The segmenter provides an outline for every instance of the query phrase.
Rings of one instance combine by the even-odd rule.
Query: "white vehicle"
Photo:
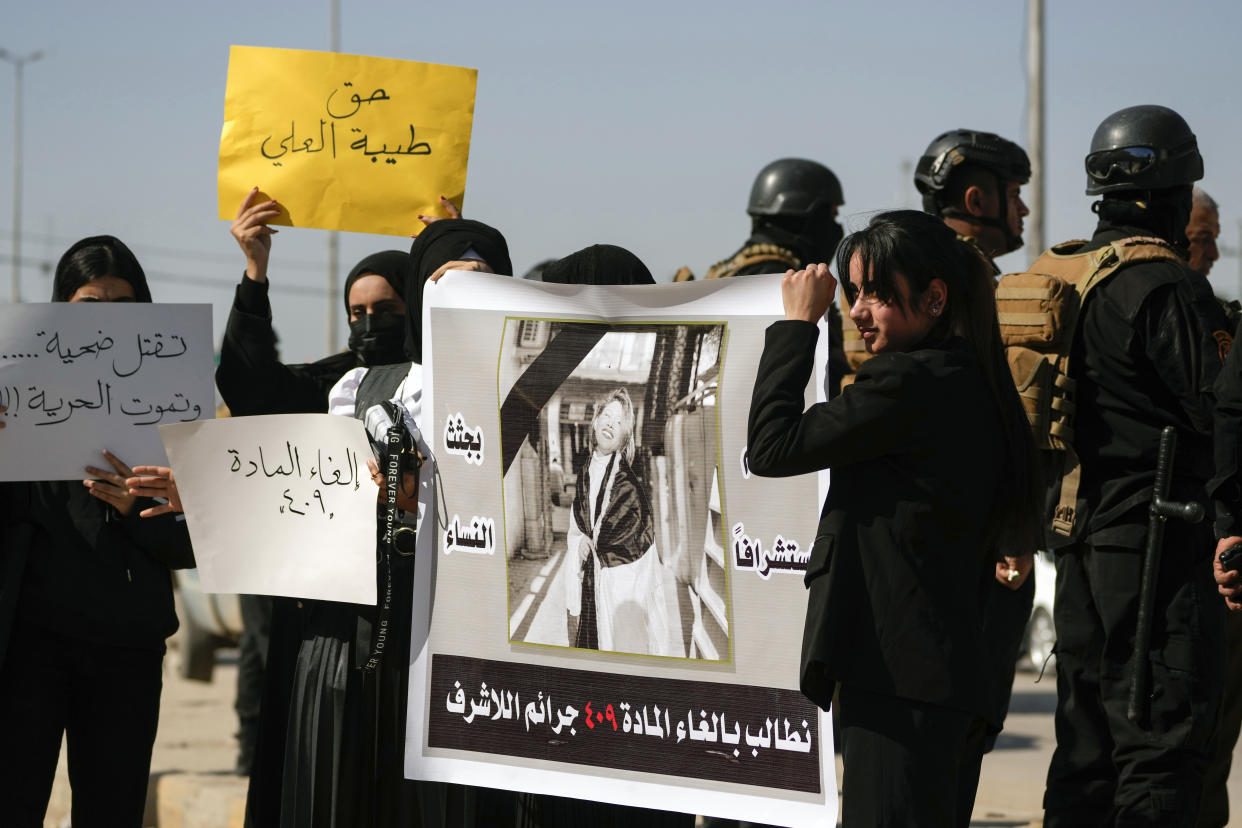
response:
[[[1046,666],[1055,668],[1054,648],[1056,641],[1053,613],[1056,574],[1053,553],[1041,550],[1036,553],[1033,572],[1035,583],[1034,603],[1018,663],[1020,669],[1040,671]]]
[[[242,623],[238,596],[234,594],[210,594],[202,592],[197,569],[174,570],[176,611],[180,624],[177,632],[170,642],[170,649],[175,652],[175,663],[181,678],[210,682],[213,674],[217,649],[236,647],[241,635]]]

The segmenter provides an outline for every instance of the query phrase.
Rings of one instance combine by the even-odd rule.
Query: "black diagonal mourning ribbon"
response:
[[[562,384],[611,328],[602,324],[566,323],[515,383],[501,406],[502,474],[506,473],[526,438],[537,430],[540,412]]]

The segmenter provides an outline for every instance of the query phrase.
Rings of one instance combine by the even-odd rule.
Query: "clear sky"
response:
[[[519,273],[535,263],[600,241],[628,246],[664,281],[683,263],[700,273],[738,247],[750,228],[744,209],[752,177],[767,161],[791,155],[817,159],[835,170],[845,186],[847,229],[877,209],[918,204],[906,166],[942,131],[960,126],[994,131],[1026,144],[1025,3],[1018,0],[947,4],[921,2],[670,0],[439,3],[341,0],[341,51],[474,67],[480,70],[465,212],[505,232]],[[132,246],[149,274],[157,301],[211,301],[219,338],[244,261],[224,222],[216,218],[215,172],[230,44],[326,50],[329,44],[329,0],[289,3],[8,0],[0,17],[0,47],[12,53],[48,52],[25,70],[23,298],[44,301],[50,296],[50,269],[69,243],[87,234],[114,233]],[[1197,134],[1207,167],[1203,185],[1222,205],[1223,244],[1236,248],[1242,212],[1241,4],[1234,0],[1172,3],[1149,0],[1046,0],[1048,242],[1087,235],[1093,226],[1081,163],[1097,122],[1118,108],[1156,102],[1181,111]],[[271,271],[275,320],[287,361],[311,360],[326,355],[326,232],[285,228],[275,240]],[[7,300],[11,254],[13,69],[0,62],[0,292]],[[358,258],[381,248],[408,248],[409,239],[344,233],[341,237],[341,278]],[[1242,267],[1233,255],[1218,262],[1212,278],[1220,293],[1237,297]],[[1025,250],[1001,260],[1008,270],[1026,264]]]

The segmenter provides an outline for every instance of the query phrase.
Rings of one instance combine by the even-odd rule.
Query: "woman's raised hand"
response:
[[[799,271],[788,270],[782,280],[782,297],[787,320],[800,320],[817,324],[825,315],[835,296],[837,283],[826,264],[816,262]]]
[[[85,467],[85,471],[93,477],[82,481],[84,486],[88,488],[91,495],[113,506],[120,515],[126,516],[132,511],[136,497],[128,492],[127,479],[133,475],[133,470],[109,451],[105,450],[101,453],[111,464],[113,471],[90,466]]]
[[[416,217],[426,226],[443,218],[462,219],[462,214],[459,208],[445,196],[441,195],[440,200],[441,205],[445,210],[448,216],[440,216],[420,214]],[[412,234],[411,238],[417,237],[417,234]]]
[[[133,468],[133,475],[125,481],[129,492],[136,497],[159,498],[167,500],[167,504],[157,504],[140,512],[140,517],[146,518],[174,512],[184,512],[171,468],[160,466],[138,466]]]
[[[275,199],[267,199],[256,186],[245,196],[229,229],[245,255],[247,263],[246,277],[261,282],[266,282],[271,246],[271,236],[278,232],[266,224],[280,215],[281,209]]]

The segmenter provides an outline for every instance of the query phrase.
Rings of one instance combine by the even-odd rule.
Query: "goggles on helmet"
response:
[[[1118,174],[1127,178],[1137,176],[1153,168],[1160,159],[1162,152],[1152,148],[1143,146],[1134,146],[1101,151],[1088,155],[1085,161],[1086,171],[1091,178],[1098,182],[1107,182]]]
[[[1190,141],[1172,150],[1147,146],[1132,146],[1103,150],[1089,154],[1085,160],[1086,173],[1097,183],[1105,184],[1118,175],[1123,180],[1139,176],[1151,170],[1161,163],[1184,155],[1195,148],[1194,138]]]

